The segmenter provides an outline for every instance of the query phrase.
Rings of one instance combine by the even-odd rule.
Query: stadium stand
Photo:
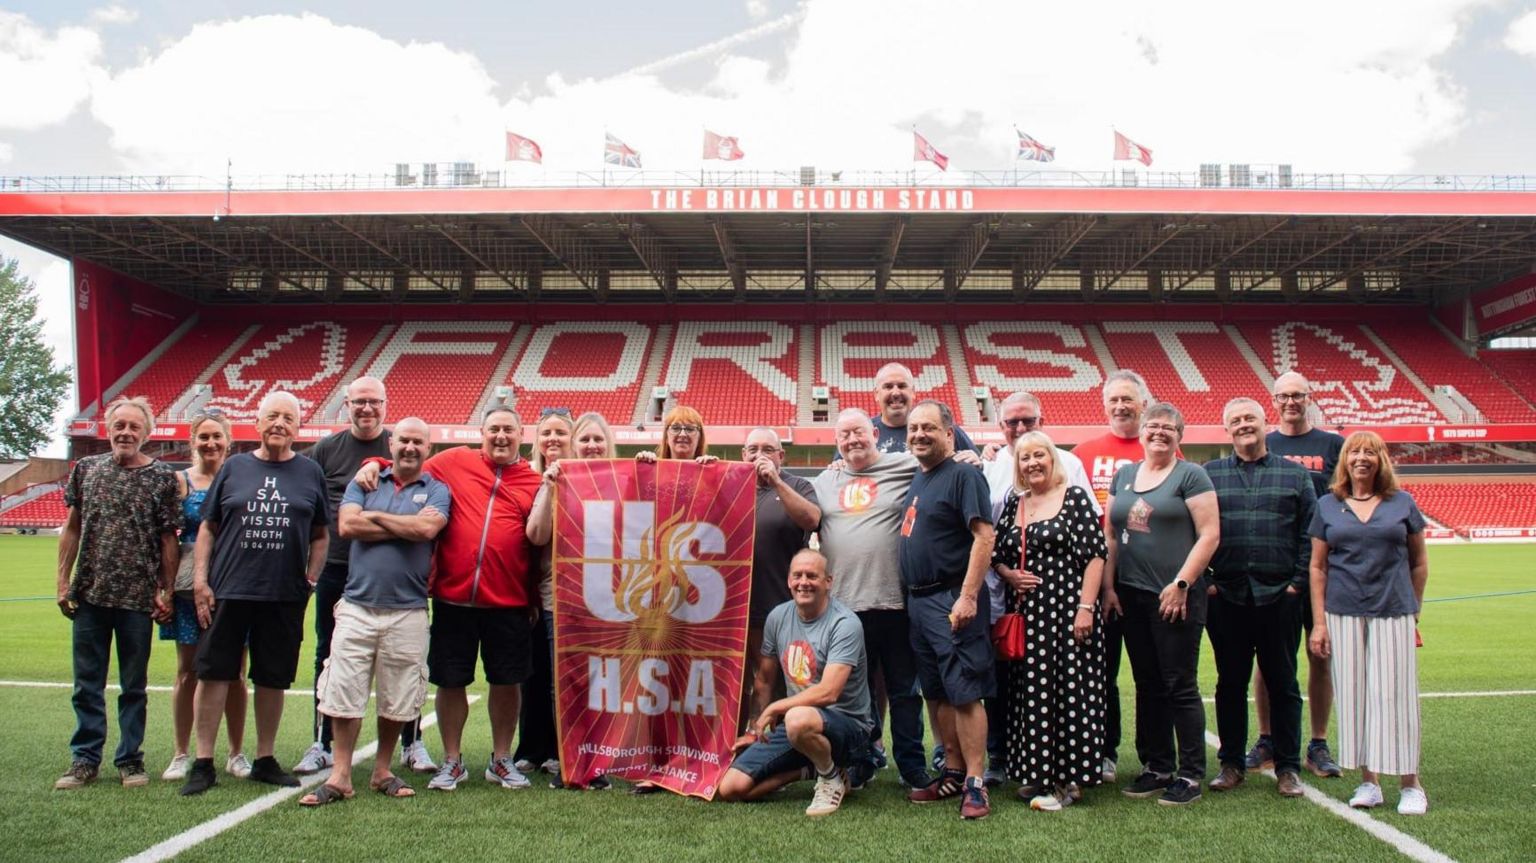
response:
[[[1098,359],[1087,338],[1091,326],[1055,321],[985,321],[970,324],[961,329],[965,361],[975,384],[989,387],[995,399],[1000,401],[1016,390],[1030,391],[1040,397],[1047,413],[1047,423],[1095,424],[1103,421],[1103,408],[1098,389],[1103,377]]]
[[[1443,422],[1447,418],[1398,369],[1391,360],[1380,351],[1357,324],[1315,324],[1291,320],[1279,324],[1247,322],[1237,325],[1242,335],[1274,374],[1293,369],[1310,379],[1314,401],[1330,423]]]
[[[385,383],[390,415],[396,417],[417,416],[429,423],[470,423],[486,387],[516,330],[509,322],[445,321],[404,323],[394,330],[375,356],[371,357],[364,373],[380,379]]]
[[[1424,513],[1440,523],[1459,531],[1491,527],[1511,527],[1536,528],[1536,477],[1519,480],[1499,480],[1471,483],[1462,478],[1453,480],[1435,481],[1419,480],[1402,482],[1402,486],[1410,492]]]
[[[707,423],[739,425],[783,425],[796,418],[798,346],[794,327],[778,322],[687,321],[679,323],[662,380],[676,402],[699,408]]]
[[[240,343],[242,334],[250,327],[249,323],[208,322],[199,324],[184,335],[129,385],[127,395],[144,396],[162,419],[169,418],[170,409],[203,374],[220,355]]]
[[[220,408],[234,421],[252,422],[261,399],[270,391],[285,390],[293,393],[299,400],[306,421],[322,408],[382,326],[375,322],[344,323],[330,320],[296,324],[271,324],[264,326],[242,344],[235,355],[206,381],[213,390],[207,406]]]
[[[615,422],[627,423],[633,416],[644,376],[645,363],[656,339],[651,325],[635,322],[603,322],[569,321],[536,327],[513,370],[500,382],[517,392],[517,408],[524,423],[536,422],[542,407],[565,407],[576,413],[596,411]]]
[[[1507,386],[1521,396],[1527,405],[1536,406],[1536,350],[1494,350],[1490,349],[1479,352],[1478,360],[1495,374]]]
[[[1261,396],[1269,391],[1269,385],[1262,381],[1237,350],[1227,333],[1214,323],[1206,321],[1170,322],[1132,322],[1111,321],[1101,324],[1107,345],[1119,366],[1136,370],[1143,375],[1155,397],[1179,406],[1188,423],[1222,424],[1222,408],[1230,398],[1240,395]],[[1094,405],[1101,419],[1103,408]]]
[[[50,529],[62,526],[67,518],[67,509],[63,502],[63,489],[58,489],[0,512],[0,525],[12,527]]]
[[[891,361],[901,362],[914,373],[918,397],[943,400],[952,406],[959,405],[948,352],[939,326],[913,321],[845,321],[821,326],[817,332],[816,374],[818,383],[826,385],[839,408],[855,407],[869,411],[874,409],[872,380],[880,367]]]
[[[1377,320],[1370,327],[1399,357],[1403,357],[1418,377],[1431,388],[1443,385],[1452,386],[1475,406],[1483,417],[1473,421],[1526,423],[1536,421],[1536,411],[1483,365],[1460,351],[1443,332],[1426,322]]]

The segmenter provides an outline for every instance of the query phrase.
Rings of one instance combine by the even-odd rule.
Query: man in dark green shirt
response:
[[[1223,410],[1224,425],[1233,442],[1234,454],[1204,465],[1216,492],[1220,510],[1221,542],[1211,562],[1212,573],[1207,624],[1219,675],[1215,694],[1221,772],[1210,786],[1213,791],[1229,791],[1244,781],[1248,683],[1256,657],[1269,688],[1278,791],[1286,797],[1299,797],[1301,696],[1297,683],[1297,650],[1300,642],[1302,605],[1307,601],[1311,544],[1306,532],[1317,502],[1308,471],[1267,450],[1264,407],[1251,398],[1235,398]]]

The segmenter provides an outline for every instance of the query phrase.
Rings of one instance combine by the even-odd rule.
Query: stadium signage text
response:
[[[797,188],[793,189],[773,188],[711,189],[656,189],[650,191],[651,209],[663,211],[733,211],[752,210],[775,211],[783,210],[804,211],[838,210],[845,211],[966,211],[974,209],[974,192],[970,189]]]

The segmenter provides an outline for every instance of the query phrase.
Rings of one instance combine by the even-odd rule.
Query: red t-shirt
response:
[[[504,608],[532,606],[537,576],[534,548],[526,538],[526,521],[542,479],[524,459],[505,467],[491,463],[479,448],[466,446],[447,450],[428,459],[423,468],[451,489],[453,501],[449,521],[437,538],[429,586],[429,594],[445,602],[478,607]]]
[[[1109,431],[1101,436],[1079,444],[1071,450],[1082,462],[1100,506],[1107,515],[1109,508],[1109,490],[1115,473],[1125,464],[1143,460],[1144,452],[1139,437],[1122,438]]]

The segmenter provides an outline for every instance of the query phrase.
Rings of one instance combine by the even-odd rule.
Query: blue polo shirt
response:
[[[349,571],[343,595],[350,603],[371,608],[407,609],[426,608],[428,579],[431,567],[433,543],[393,539],[382,541],[352,541],[349,557]],[[381,472],[377,490],[365,493],[356,482],[349,482],[340,505],[357,504],[365,511],[378,511],[412,517],[429,505],[437,509],[446,520],[450,513],[451,495],[447,486],[424,471],[414,482],[399,486],[394,482],[392,469]]]

